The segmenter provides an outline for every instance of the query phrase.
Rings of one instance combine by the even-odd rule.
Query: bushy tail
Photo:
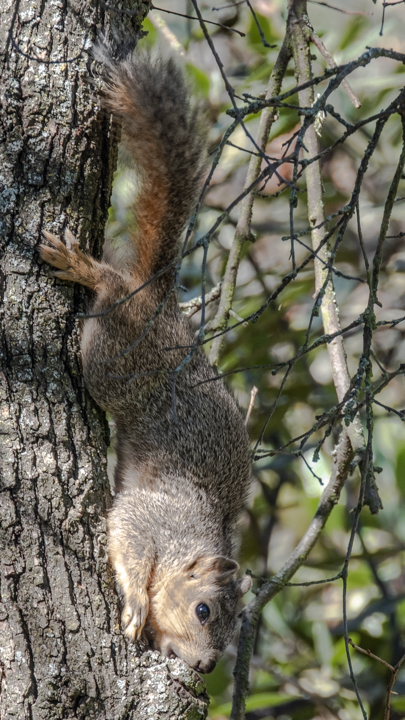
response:
[[[147,54],[135,54],[133,59],[115,63],[101,47],[95,53],[96,59],[101,59],[107,67],[106,105],[122,122],[122,140],[134,162],[139,179],[139,190],[134,203],[136,222],[132,237],[136,250],[136,272],[145,280],[170,263],[178,254],[181,233],[192,213],[202,182],[206,153],[206,134],[200,111],[197,106],[192,104],[183,75],[173,60],[153,59]]]

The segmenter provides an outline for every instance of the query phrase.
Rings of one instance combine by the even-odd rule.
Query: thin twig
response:
[[[241,258],[242,250],[245,242],[251,239],[251,220],[254,197],[253,188],[242,200],[239,218],[236,228],[233,243],[229,255],[224,277],[220,301],[217,313],[211,324],[212,330],[223,330],[227,325],[236,283],[236,278]],[[272,71],[266,93],[268,98],[280,91],[281,85],[290,57],[290,53],[286,42],[284,42]],[[261,150],[265,149],[271,127],[275,119],[274,109],[268,108],[261,116],[256,142]],[[252,154],[243,190],[250,188],[260,175],[261,158]],[[214,365],[218,363],[223,337],[213,340],[209,357],[210,363]]]
[[[349,645],[360,652],[365,655],[376,660],[385,666],[393,672],[394,672],[394,667],[384,660],[378,656],[374,654],[368,649],[364,649],[357,645],[352,641],[350,637],[349,636],[348,641]]]
[[[225,9],[229,10],[229,9],[246,3],[246,0],[241,0],[238,2],[233,2],[231,6],[229,5],[224,6],[220,7],[212,7],[211,10],[214,11],[220,11]]]
[[[208,32],[206,25],[200,11],[197,0],[191,0],[192,3],[199,20],[202,31],[209,47],[216,62],[230,100],[232,105],[232,110],[235,117],[242,128],[246,136],[252,143],[261,156],[264,161],[269,165],[269,161],[265,153],[262,149],[256,142],[250,133],[243,120],[243,116],[240,112],[235,100],[237,96],[234,89],[230,84],[224,69],[224,65],[216,49],[211,37]]]
[[[319,0],[308,0],[308,2],[329,8],[348,15],[371,16],[374,14],[371,12],[356,10],[358,11],[353,11],[341,8]],[[401,0],[402,3],[405,0]]]
[[[187,19],[197,20],[198,22],[198,17],[182,13],[177,12],[163,8],[152,5],[150,9],[186,18]],[[217,26],[223,29],[237,34],[242,37],[245,37],[245,33],[236,29],[223,24],[205,19],[204,21],[205,23]]]
[[[311,39],[321,53],[324,58],[329,66],[333,68],[337,67],[337,63],[335,61],[333,57],[329,52],[322,41],[319,37],[314,30],[312,30]],[[345,78],[341,84],[342,87],[346,92],[355,108],[358,109],[361,107],[361,104],[351,87],[347,80]]]
[[[185,316],[188,318],[192,317],[195,314],[201,309],[203,303],[202,296],[200,296],[191,300],[179,303],[179,305]],[[205,306],[214,301],[220,296],[222,285],[222,281],[219,281],[210,292],[206,294],[205,299]]]
[[[256,14],[251,4],[250,0],[246,0],[246,2],[249,8],[253,18],[258,30],[263,46],[269,48],[273,48],[278,46],[269,44],[265,37],[263,30],[260,24]]]
[[[251,659],[251,667],[260,669],[273,676],[282,684],[289,684],[296,688],[300,695],[305,699],[313,703],[317,709],[326,709],[329,715],[339,720],[339,716],[336,711],[336,709],[332,706],[333,698],[329,698],[329,702],[317,694],[308,690],[307,688],[303,688],[300,681],[291,676],[287,676],[281,672],[278,667],[262,660],[259,656],[253,655]],[[236,649],[231,646],[227,649],[226,654],[234,658],[236,657]]]
[[[326,69],[323,74],[306,81],[277,96],[272,97],[268,99],[260,97],[253,98],[252,102],[247,104],[245,108],[238,108],[239,115],[245,116],[250,114],[259,112],[263,107],[284,107],[284,101],[301,91],[325,82],[326,79],[332,78],[323,94],[321,99],[317,102],[313,108],[307,107],[305,110],[305,114],[315,115],[319,110],[324,108],[327,99],[341,83],[341,81],[359,67],[365,67],[373,60],[377,58],[384,57],[396,60],[402,63],[405,61],[405,54],[392,50],[384,48],[368,48],[359,58],[343,65],[332,68]],[[234,118],[235,114],[233,109],[228,109],[227,114]],[[358,123],[352,127],[359,127]],[[396,101],[398,106],[398,97]],[[371,121],[367,118],[367,122]]]
[[[405,660],[405,653],[397,663],[393,669],[393,671],[387,691],[387,697],[384,718],[384,720],[390,720],[390,716],[391,696],[393,692],[393,688],[397,678],[400,669]]]

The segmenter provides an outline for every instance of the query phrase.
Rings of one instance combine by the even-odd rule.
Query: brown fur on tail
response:
[[[132,237],[136,250],[136,272],[143,279],[147,279],[173,261],[179,252],[181,234],[193,211],[201,185],[206,153],[205,129],[198,107],[191,103],[186,84],[182,73],[173,60],[153,59],[148,55],[137,55],[122,62],[113,61],[103,46],[95,50],[95,57],[103,62],[107,69],[106,107],[122,122],[122,140],[134,163],[139,179],[139,191],[134,203],[136,225]]]

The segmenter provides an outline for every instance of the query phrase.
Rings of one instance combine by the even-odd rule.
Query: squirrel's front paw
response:
[[[125,629],[125,634],[133,640],[138,640],[140,637],[145,624],[149,609],[149,601],[147,593],[143,590],[139,590],[136,595],[132,595],[131,598],[128,598],[122,615],[122,623]]]

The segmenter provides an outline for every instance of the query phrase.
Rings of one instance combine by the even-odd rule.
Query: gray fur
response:
[[[239,597],[250,588],[250,579],[236,580],[237,564],[230,559],[237,520],[248,492],[251,467],[248,436],[238,407],[221,380],[198,384],[215,376],[203,351],[199,348],[177,376],[175,388],[175,417],[173,410],[173,375],[194,342],[192,331],[179,309],[176,293],[171,291],[174,271],[170,270],[129,299],[101,317],[86,319],[82,335],[82,362],[87,387],[98,404],[113,416],[117,430],[116,496],[109,520],[109,553],[125,598],[123,621],[128,635],[136,640],[143,633],[152,645],[167,655],[175,654],[204,673],[210,671],[230,640],[235,628]],[[144,174],[147,170],[141,139],[124,107],[138,115],[137,126],[153,127],[146,147],[151,153],[151,141],[156,142],[155,156],[160,158],[159,171],[164,177],[156,179],[156,163],[151,158],[151,175],[143,179],[149,192],[155,192],[153,183],[166,188],[170,211],[151,229],[145,226],[145,237],[150,237],[157,247],[144,250],[143,265],[127,262],[127,270],[120,270],[83,254],[70,234],[67,247],[51,234],[45,234],[53,247],[42,246],[42,257],[60,270],[57,276],[85,284],[96,292],[91,315],[111,309],[114,303],[141,286],[147,277],[164,268],[178,252],[180,233],[199,191],[202,157],[206,154],[199,134],[196,141],[190,117],[198,128],[200,119],[188,101],[182,77],[171,61],[151,63],[145,59],[117,64],[110,60],[109,106],[116,102],[118,115],[123,119],[124,140]],[[208,604],[211,615],[202,625],[195,612],[200,603]],[[169,76],[174,78],[175,99],[165,90]],[[178,111],[185,120],[174,124]],[[134,233],[134,242],[145,242],[139,236]],[[141,340],[149,321],[156,318]],[[161,312],[155,317],[157,307],[163,302]],[[166,133],[164,118],[170,118]],[[140,192],[146,204],[145,187]]]

